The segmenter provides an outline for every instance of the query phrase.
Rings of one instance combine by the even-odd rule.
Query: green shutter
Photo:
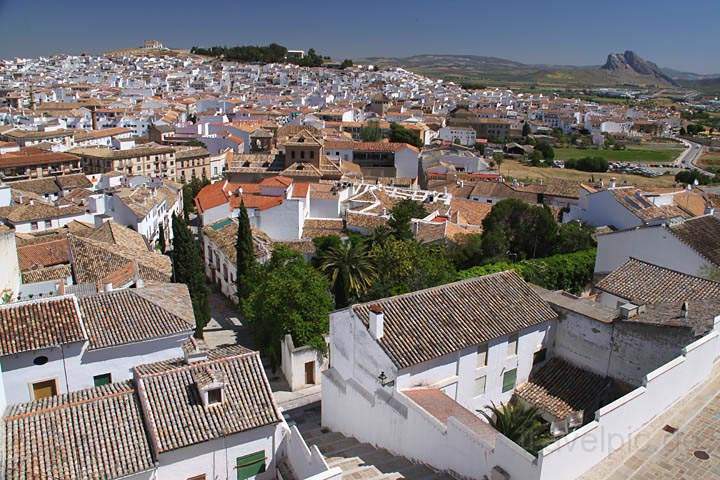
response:
[[[503,380],[503,386],[502,391],[503,393],[507,392],[511,390],[515,387],[517,373],[517,369],[512,369],[504,373]]]
[[[94,382],[94,386],[97,387],[104,385],[110,384],[111,382],[111,375],[112,374],[108,373],[107,374],[103,374],[99,375],[93,377]]]
[[[266,467],[265,462],[265,451],[260,451],[252,454],[237,458],[236,462],[237,480],[245,480],[264,472]]]

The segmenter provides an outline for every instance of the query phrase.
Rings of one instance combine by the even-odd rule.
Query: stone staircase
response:
[[[354,438],[320,428],[303,432],[303,437],[308,445],[317,445],[330,467],[338,467],[343,471],[342,480],[397,480],[401,479],[414,480],[457,480],[447,474],[436,470],[426,465],[408,460],[407,458],[394,455],[384,449],[377,448],[367,443],[362,443]]]

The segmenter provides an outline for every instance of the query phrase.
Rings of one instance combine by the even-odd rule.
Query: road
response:
[[[704,147],[700,144],[679,138],[675,139],[684,144],[686,148],[676,161],[675,166],[679,168],[693,169],[710,176],[714,176],[714,174],[702,169],[695,164],[703,152]]]

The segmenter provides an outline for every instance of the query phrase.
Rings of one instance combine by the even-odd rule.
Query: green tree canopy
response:
[[[492,426],[506,437],[533,455],[537,455],[540,450],[552,442],[553,438],[550,433],[549,424],[543,420],[536,408],[523,405],[519,403],[508,403],[498,407],[492,402],[489,414],[482,410],[477,411],[485,417]]]
[[[187,183],[183,185],[183,198],[184,218],[187,223],[190,213],[195,213],[196,209],[194,199],[197,196],[201,189],[210,184],[210,181],[205,178],[192,177],[192,179]]]
[[[394,206],[390,212],[391,217],[388,224],[394,236],[400,239],[409,239],[414,237],[411,229],[411,219],[416,218],[424,218],[428,214],[424,206],[419,202],[409,199],[402,199]]]
[[[257,265],[255,254],[251,228],[248,215],[243,201],[241,202],[238,220],[238,228],[235,247],[236,251],[236,281],[237,297],[240,304],[245,301],[250,292]]]
[[[447,257],[443,248],[422,245],[412,240],[401,240],[390,237],[385,242],[372,245],[371,254],[377,275],[376,279],[366,294],[364,299],[371,300],[406,293],[450,282],[455,279],[455,267]]]
[[[513,260],[519,260],[547,256],[553,252],[557,235],[557,224],[548,206],[535,206],[516,199],[505,199],[495,205],[488,216],[483,221],[483,258],[488,259],[498,259],[509,258]]]
[[[381,140],[382,136],[381,130],[377,121],[369,121],[366,125],[361,128],[360,133],[360,138],[364,141],[369,142],[373,142]]]
[[[355,242],[347,241],[324,252],[320,258],[320,269],[328,278],[335,297],[336,308],[344,307],[364,294],[375,279],[376,273],[370,254],[364,242]]]
[[[531,129],[529,124],[526,120],[526,122],[524,122],[522,129],[522,135],[523,137],[527,137],[530,135],[531,131]]]
[[[210,311],[207,286],[205,281],[204,266],[198,245],[184,221],[173,214],[172,220],[173,238],[173,249],[171,255],[173,271],[173,281],[186,284],[190,294],[196,323],[195,338],[203,338],[203,329],[207,324],[210,318]]]
[[[542,153],[543,159],[548,160],[553,160],[555,156],[554,150],[552,146],[548,143],[544,141],[540,141],[534,148]]]
[[[406,143],[414,146],[418,148],[422,147],[422,142],[416,134],[411,130],[397,123],[391,123],[390,128],[390,138],[389,138],[391,142]]]
[[[273,251],[272,259],[260,267],[252,291],[243,306],[244,315],[259,348],[268,355],[274,368],[280,363],[280,343],[285,334],[291,334],[296,345],[309,345],[321,351],[325,350],[324,336],[328,331],[328,316],[334,305],[327,279],[304,260],[302,256],[284,247],[280,246]]]

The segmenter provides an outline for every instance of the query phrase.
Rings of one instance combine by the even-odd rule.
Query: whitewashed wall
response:
[[[595,420],[559,440],[541,451],[538,458],[542,473],[540,479],[571,480],[587,471],[629,440],[637,431],[685,397],[693,388],[706,381],[710,377],[714,364],[720,354],[720,317],[715,319],[715,328],[711,333],[684,348],[682,355],[645,376],[643,385],[612,403],[601,408],[596,413]]]

